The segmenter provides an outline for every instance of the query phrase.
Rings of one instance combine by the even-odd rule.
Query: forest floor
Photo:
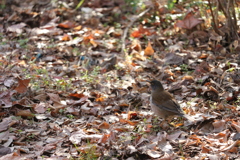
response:
[[[0,106],[0,160],[13,159],[46,159],[115,160],[119,159],[136,160],[156,159],[160,160],[179,159],[216,159],[229,160],[238,159],[240,151],[240,88],[240,58],[238,42],[226,43],[226,37],[214,33],[208,23],[206,18],[204,22],[199,15],[200,10],[194,10],[196,6],[187,9],[186,4],[179,7],[175,6],[170,10],[153,1],[133,1],[131,5],[125,0],[104,1],[94,0],[89,0],[78,6],[79,2],[67,0],[59,1],[48,0],[34,1],[5,0],[1,2],[0,21]],[[168,121],[154,115],[149,106],[150,89],[148,81],[154,79],[160,80],[164,88],[172,94],[186,113],[193,118],[193,123],[175,116]]]

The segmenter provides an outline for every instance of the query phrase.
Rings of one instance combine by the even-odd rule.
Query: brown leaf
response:
[[[69,41],[71,38],[72,37],[67,34],[64,34],[62,38],[63,41]]]
[[[188,37],[189,40],[194,41],[207,42],[209,39],[209,34],[207,32],[203,31],[201,31],[197,30],[197,31],[192,32]]]
[[[82,29],[82,26],[80,25],[78,26],[77,26],[73,29],[76,31],[78,31]]]
[[[83,43],[86,45],[90,43],[90,41],[95,39],[95,36],[92,34],[90,34],[83,37]]]
[[[204,145],[200,148],[202,149],[202,153],[209,153],[211,150],[205,146]]]
[[[130,120],[135,118],[136,116],[137,118],[137,113],[133,111],[129,111],[128,114],[128,115],[127,119]]]
[[[57,103],[61,103],[61,99],[60,99],[59,95],[51,93],[47,93],[47,94],[53,102]]]
[[[46,104],[41,102],[42,103],[37,104],[33,107],[35,112],[38,113],[44,113],[46,110]]]
[[[209,86],[209,89],[210,90],[206,90],[203,95],[204,97],[205,98],[209,100],[215,101],[218,102],[219,100],[219,92],[216,90],[218,89],[216,89],[212,86],[209,85],[213,84],[210,82],[208,82],[203,85],[208,86]]]
[[[100,139],[99,143],[103,143],[102,144],[106,143],[110,136],[110,134],[104,134],[102,138]]]
[[[34,97],[35,100],[44,101],[46,101],[47,96],[44,92],[44,94],[40,94]]]
[[[69,96],[75,98],[79,98],[79,99],[85,96],[85,95],[81,93],[81,94],[76,93],[72,93],[70,94],[69,95]]]
[[[139,40],[138,39],[134,39],[132,42],[131,47],[131,49],[138,52],[139,54],[142,50],[142,48]]]
[[[194,72],[194,74],[199,75],[203,74],[201,73],[206,73],[211,71],[211,69],[209,65],[206,61],[204,61],[200,63],[196,68]]]
[[[65,21],[62,23],[61,23],[57,25],[61,28],[64,28],[69,29],[70,28],[74,28],[75,26],[74,22],[68,21],[69,20]]]
[[[209,55],[210,54],[202,53],[199,57],[199,59],[206,59]]]
[[[151,132],[151,128],[152,128],[154,127],[150,124],[147,124],[146,129],[147,130],[144,132],[149,133]]]
[[[3,156],[11,153],[11,149],[8,147],[0,146],[0,156],[2,157]]]
[[[126,128],[113,128],[119,132],[128,132],[128,129]]]
[[[14,84],[15,80],[13,77],[11,77],[4,80],[4,85],[8,87],[10,87]]]
[[[153,31],[152,33],[149,29],[145,28],[141,25],[140,25],[138,29],[139,30],[134,31],[131,33],[131,37],[138,38],[140,38],[144,36],[144,35],[149,36],[155,33]]]
[[[164,15],[171,12],[170,11],[169,9],[165,7],[162,7],[158,9],[160,15]]]
[[[195,140],[190,142],[190,141],[185,145],[195,145],[199,146],[197,145],[202,144],[201,140],[200,136],[199,138],[196,134],[189,136],[189,139]]]
[[[7,30],[7,31],[11,32],[15,32],[19,34],[21,34],[23,31],[23,27],[27,26],[26,25],[25,23],[19,23],[21,24],[16,24],[8,27]]]
[[[151,43],[149,40],[148,45],[144,51],[144,55],[147,56],[152,56],[154,53],[154,51],[151,45]]]
[[[184,58],[184,57],[176,53],[170,53],[172,52],[168,53],[167,53],[164,59],[165,64],[170,64],[168,65],[174,64],[179,65],[183,64]]]
[[[58,117],[59,115],[59,109],[55,109],[50,112],[50,113],[52,117]]]
[[[95,101],[97,102],[101,102],[105,101],[105,98],[107,97],[99,97],[98,99],[97,97]]]
[[[24,118],[33,118],[35,116],[31,111],[27,110],[19,110],[18,112],[17,110],[16,116],[20,116]]]
[[[94,39],[90,39],[90,43],[95,47],[99,46],[98,45],[98,44]]]
[[[20,154],[16,152],[12,152],[14,153],[11,153],[1,157],[0,159],[3,160],[17,160],[21,159],[22,155],[21,157]]]
[[[137,122],[135,122],[123,119],[119,119],[120,122],[123,123],[128,123],[130,125],[135,126],[139,123]]]
[[[23,93],[27,91],[27,88],[29,84],[30,80],[31,79],[27,79],[21,80],[23,79],[18,78],[18,86],[14,89],[19,93]]]
[[[233,121],[231,125],[233,127],[237,130],[238,133],[240,133],[240,123],[238,122]]]
[[[115,65],[117,64],[117,57],[114,55],[113,55],[108,59],[106,59],[102,64],[101,63],[102,69],[101,73],[107,72],[111,70],[115,69]]]
[[[216,120],[216,121],[212,123],[212,124],[214,128],[213,132],[220,132],[224,130],[225,128],[226,130],[226,121],[224,120]]]
[[[101,123],[98,127],[100,129],[109,129],[110,127],[110,125],[106,122]]]
[[[176,26],[178,27],[187,29],[191,29],[197,25],[203,22],[204,21],[196,18],[195,19],[193,12],[189,12],[185,17],[183,20],[180,20],[176,22]]]
[[[13,94],[13,91],[4,91],[6,92],[2,92],[0,95],[0,103],[3,109],[4,108],[8,108],[12,106],[12,103],[11,98]]]
[[[229,152],[237,154],[238,152],[238,147],[233,147],[227,151],[229,151]]]
[[[181,85],[188,85],[192,83],[194,83],[194,78],[191,76],[187,75],[182,78],[184,80],[181,81]]]
[[[0,132],[1,132],[8,129],[10,122],[11,124],[12,119],[10,118],[4,118],[0,124]]]
[[[74,144],[78,144],[83,140],[98,140],[102,139],[103,135],[97,134],[89,134],[91,135],[84,133],[86,132],[82,129],[80,129],[76,132],[73,132],[70,137],[69,140]]]

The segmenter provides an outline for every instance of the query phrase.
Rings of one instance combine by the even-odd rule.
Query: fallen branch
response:
[[[121,52],[122,53],[125,53],[125,58],[127,56],[126,53],[126,52],[124,52],[125,46],[126,46],[125,43],[126,37],[129,29],[134,23],[134,22],[140,18],[150,10],[150,8],[149,8],[144,11],[140,13],[140,14],[133,18],[132,19],[128,26],[126,27],[124,31],[121,39],[122,43]]]

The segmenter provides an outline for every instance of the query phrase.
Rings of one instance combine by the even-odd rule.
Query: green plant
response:
[[[47,74],[49,72],[45,69],[36,69],[37,74]]]
[[[158,132],[162,129],[161,128],[159,125],[159,118],[158,117],[154,117],[153,122],[152,131],[154,132]]]
[[[55,40],[54,39],[50,39],[50,42],[47,44],[50,44],[46,47],[49,48],[54,48],[58,45],[54,42]]]
[[[117,64],[115,66],[116,70],[121,70],[123,68]]]
[[[107,75],[106,80],[110,81],[112,78],[112,76],[111,75]]]
[[[36,135],[35,134],[31,134],[26,137],[30,139],[36,138],[35,137]]]
[[[0,9],[3,9],[7,6],[5,4],[1,4],[0,7]]]
[[[64,114],[65,110],[66,109],[59,109],[59,113]]]
[[[121,28],[121,24],[116,22],[114,22],[115,29],[116,28]]]
[[[67,85],[68,84],[64,81],[66,80],[60,79],[58,80],[56,80],[56,88],[61,90],[65,90]]]
[[[80,152],[79,159],[80,160],[97,160],[99,156],[96,154],[96,145],[92,144],[91,145],[88,141],[88,143],[85,150],[80,150],[76,144],[74,144],[75,148]]]
[[[146,125],[137,125],[134,129],[135,132],[140,134],[144,134],[145,132],[144,126]]]
[[[27,39],[19,39],[18,42],[21,48],[26,48],[27,44],[29,40],[30,39],[25,38]]]
[[[82,55],[81,54],[79,48],[73,48],[72,53],[73,51],[73,55],[78,56]]]
[[[123,142],[128,141],[132,141],[138,137],[135,136],[131,136],[121,135],[120,137],[120,141]]]
[[[226,66],[230,67],[231,63],[228,61],[226,64]]]
[[[184,64],[180,65],[180,67],[183,72],[187,72],[188,70],[188,65]]]
[[[33,82],[32,84],[31,82],[31,86],[34,88],[32,89],[39,90],[41,87],[38,82]]]
[[[72,114],[68,114],[67,117],[70,119],[74,119],[75,118]]]
[[[100,72],[100,68],[101,67],[97,66],[93,69],[92,74],[93,76],[97,76]]]
[[[84,0],[81,0],[78,4],[76,8],[75,7],[76,10],[81,7],[81,6],[84,2]]]
[[[89,73],[87,69],[85,72],[82,72],[83,76],[82,75],[82,79],[84,79],[89,83],[90,83],[94,81],[98,81],[97,77],[98,77],[100,73],[100,69],[102,69],[98,66],[95,66],[97,67],[93,67],[95,68],[90,72]]]
[[[202,84],[203,83],[203,79],[199,79],[197,82],[197,83]]]
[[[174,5],[176,2],[176,0],[168,0],[167,4],[167,8],[170,10],[172,10],[174,6]]]
[[[131,6],[132,11],[135,12],[136,11],[138,6],[139,6],[140,0],[125,0],[125,4],[126,2],[127,6]]]

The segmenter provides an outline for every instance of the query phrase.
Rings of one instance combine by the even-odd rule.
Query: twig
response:
[[[126,44],[125,46],[125,40],[129,29],[133,24],[134,22],[145,14],[151,9],[149,8],[147,9],[146,10],[142,12],[134,18],[133,18],[129,24],[125,29],[122,36],[121,40],[122,42],[121,53],[125,53],[125,58],[127,56],[125,52],[124,52]]]

